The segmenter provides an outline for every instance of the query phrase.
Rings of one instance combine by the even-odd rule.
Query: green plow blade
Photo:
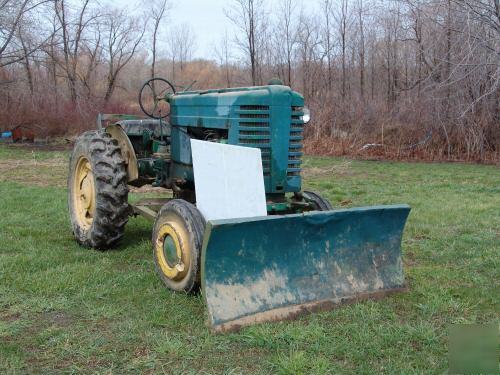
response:
[[[202,253],[202,290],[208,310],[210,324],[215,331],[233,330],[253,323],[291,318],[306,312],[331,308],[338,304],[369,297],[378,297],[390,292],[404,289],[404,278],[401,251],[402,234],[410,209],[409,205],[391,205],[338,210],[279,216],[209,221],[206,228]]]

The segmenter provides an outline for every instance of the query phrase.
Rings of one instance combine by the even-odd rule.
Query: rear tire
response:
[[[90,131],[81,135],[76,141],[70,160],[68,183],[68,203],[72,227],[75,238],[81,245],[98,249],[105,250],[115,246],[123,236],[129,214],[127,176],[125,164],[117,143],[109,134],[96,131]]]
[[[200,286],[201,251],[205,226],[205,221],[202,215],[194,205],[184,200],[174,199],[164,205],[159,212],[155,220],[152,237],[153,256],[156,270],[160,278],[169,289],[179,292],[194,293],[198,291]]]
[[[329,200],[321,196],[317,193],[310,191],[303,191],[303,196],[306,201],[312,203],[314,207],[315,210],[320,211],[328,211],[333,209],[333,207],[329,201]]]

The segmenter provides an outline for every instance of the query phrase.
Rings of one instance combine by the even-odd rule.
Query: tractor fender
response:
[[[116,124],[112,124],[105,128],[105,132],[109,134],[111,137],[117,141],[121,151],[122,156],[126,164],[127,170],[127,178],[128,182],[136,180],[139,178],[138,164],[136,155],[132,145],[129,138],[125,132],[120,125]]]

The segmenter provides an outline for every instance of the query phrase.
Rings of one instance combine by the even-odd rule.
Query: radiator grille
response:
[[[269,110],[269,106],[259,105],[241,105],[240,108],[240,110],[244,110],[261,111],[267,111]]]
[[[302,118],[303,114],[302,107],[292,106],[291,109],[290,140],[289,139],[288,157],[287,176],[291,177],[300,175],[301,167],[300,169],[301,162],[302,150],[303,132],[303,128],[304,124]]]
[[[269,139],[243,139],[241,138],[245,136],[242,136],[240,134],[240,138],[239,143],[243,145],[258,144],[258,145],[271,143]]]
[[[269,115],[267,114],[254,114],[250,113],[242,114],[240,112],[240,118],[269,118]]]
[[[244,130],[240,130],[240,135],[253,135],[257,136],[266,135],[270,135],[269,130],[265,129],[261,130],[253,131]]]
[[[261,151],[263,172],[264,176],[270,176],[271,168],[271,135],[269,119],[270,115],[269,110],[269,106],[255,105],[241,105],[237,111],[239,119],[239,137],[238,141],[240,145],[251,147],[259,148]]]
[[[241,121],[240,120],[239,125],[242,129],[246,127],[254,128],[256,127],[269,128],[269,122],[247,122]]]

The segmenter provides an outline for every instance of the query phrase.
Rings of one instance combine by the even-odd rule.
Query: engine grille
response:
[[[239,118],[239,145],[258,148],[261,150],[263,172],[264,176],[270,176],[271,162],[271,135],[269,119],[269,106],[255,105],[241,105],[238,110]]]
[[[291,121],[290,130],[288,159],[287,176],[299,176],[300,174],[301,168],[300,168],[302,152],[303,130],[304,123],[302,119],[303,113],[301,107],[292,106],[291,111]]]

